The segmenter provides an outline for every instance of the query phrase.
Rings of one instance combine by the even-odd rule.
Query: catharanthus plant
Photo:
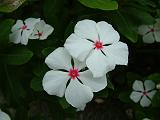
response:
[[[151,101],[156,92],[155,87],[156,87],[154,82],[150,80],[145,80],[144,83],[142,81],[136,80],[133,84],[133,90],[135,90],[131,93],[130,98],[136,103],[138,103],[140,100],[140,105],[143,107],[148,107],[151,103]]]
[[[54,28],[50,25],[46,24],[44,20],[42,20],[36,24],[34,28],[33,32],[30,36],[29,38],[32,39],[38,39],[42,40],[47,39],[48,36],[53,32]]]
[[[11,120],[9,116],[9,115],[2,111],[1,110],[0,108],[0,120]]]
[[[54,69],[46,73],[43,79],[43,87],[46,92],[51,95],[55,95],[61,97],[63,97],[65,94],[65,97],[68,103],[82,111],[85,107],[86,103],[87,103],[92,100],[93,96],[93,92],[97,92],[103,89],[107,86],[107,82],[106,77],[105,75],[101,77],[97,78],[93,78],[93,76],[89,69],[87,71],[85,64],[75,59],[74,58],[72,62],[72,58],[66,49],[62,47],[58,48],[50,54],[48,56],[45,61],[49,68]]]
[[[144,43],[149,43],[160,42],[160,19],[156,19],[156,23],[153,25],[141,25],[138,30],[139,34],[143,36],[143,38],[142,38]]]
[[[40,19],[33,18],[29,18],[27,19],[23,22],[22,20],[17,20],[16,24],[13,26],[11,30],[12,32],[10,35],[10,41],[16,44],[20,43],[26,45],[28,44],[28,41],[29,37],[33,31],[34,27],[36,23],[40,22]]]
[[[100,77],[107,73],[115,68],[115,65],[127,65],[128,63],[128,45],[119,41],[120,37],[118,33],[111,25],[106,22],[102,21],[97,23],[95,21],[89,20],[82,20],[77,23],[74,29],[74,33],[69,36],[66,41],[64,45],[64,46],[69,52],[73,57],[81,61],[86,61],[86,64],[89,69],[93,74],[94,77]]]

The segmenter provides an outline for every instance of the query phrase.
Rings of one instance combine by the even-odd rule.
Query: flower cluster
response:
[[[93,92],[97,92],[103,89],[107,86],[107,82],[106,73],[114,69],[116,65],[127,65],[128,61],[128,47],[126,44],[119,41],[120,37],[118,33],[111,25],[106,22],[102,21],[97,23],[91,20],[82,20],[77,23],[74,29],[74,33],[71,34],[67,39],[63,47],[58,48],[50,54],[48,56],[45,61],[45,62],[52,70],[46,73],[43,79],[43,87],[46,92],[51,95],[55,95],[61,97],[65,95],[67,102],[80,110],[83,110],[88,102],[92,100],[93,96]]]
[[[47,39],[48,36],[53,32],[54,28],[51,26],[45,23],[44,20],[42,20],[34,18],[29,18],[25,20],[24,19],[24,23],[22,20],[17,20],[16,24],[13,26],[11,30],[12,32],[9,37],[10,37],[10,41],[16,44],[20,43],[24,45],[27,45],[28,44],[28,40],[31,39],[38,39],[42,40]]]
[[[143,107],[148,107],[151,103],[151,101],[153,97],[157,91],[155,90],[156,86],[154,82],[150,80],[145,80],[144,83],[142,81],[136,80],[133,84],[133,90],[135,90],[131,93],[130,98],[136,103],[138,103],[140,100],[140,105]]]
[[[149,43],[160,42],[160,19],[156,19],[156,23],[153,25],[141,25],[138,30],[139,34],[143,36],[143,42],[145,43]]]

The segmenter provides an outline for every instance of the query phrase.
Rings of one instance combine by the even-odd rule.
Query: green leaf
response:
[[[114,10],[118,9],[118,3],[116,1],[110,0],[79,0],[80,3],[90,8],[94,8],[104,10]]]
[[[42,83],[42,79],[38,77],[34,77],[31,81],[31,85],[30,83],[31,88],[35,91],[43,91]]]
[[[157,92],[154,96],[152,100],[152,106],[155,107],[160,107],[160,92]]]
[[[129,95],[130,97],[130,92],[122,92],[119,94],[119,98],[122,102],[129,103],[131,102]]]
[[[70,107],[70,105],[66,100],[65,98],[61,98],[60,97],[59,102],[63,109],[68,109],[66,108]]]
[[[4,61],[6,64],[15,65],[21,65],[26,63],[31,59],[33,55],[32,51],[29,50],[29,49],[21,47],[16,47],[16,48],[9,52],[8,54],[4,55]]]
[[[146,78],[149,80],[152,80],[156,83],[160,83],[160,74],[159,73],[155,73],[150,75]]]
[[[0,4],[0,12],[11,12],[15,10],[25,2],[27,0],[3,0]]]

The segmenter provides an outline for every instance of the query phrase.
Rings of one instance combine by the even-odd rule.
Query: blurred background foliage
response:
[[[0,0],[0,76],[0,108],[11,116],[12,120],[107,120],[141,120],[146,117],[156,120],[160,120],[160,93],[158,92],[153,99],[153,104],[148,108],[143,108],[129,100],[129,95],[132,90],[132,84],[136,79],[140,80],[149,79],[153,80],[157,83],[160,83],[160,44],[156,43],[147,45],[142,42],[142,38],[137,33],[138,26],[142,24],[155,24],[155,19],[160,17],[160,0],[82,0]],[[106,21],[114,26],[115,29],[120,33],[122,41],[128,44],[130,53],[128,66],[117,66],[115,70],[111,72],[107,75],[108,79],[108,87],[102,91],[95,94],[93,101],[89,103],[84,112],[78,112],[66,102],[64,98],[59,98],[55,96],[50,96],[43,91],[41,83],[44,75],[49,69],[44,63],[45,57],[55,49],[60,46],[63,46],[65,40],[73,31],[75,24],[81,19],[91,19],[97,21]],[[9,35],[11,28],[17,19],[21,19],[23,20],[30,17],[41,18],[49,24],[53,26],[55,30],[51,36],[46,40],[42,41],[34,40],[30,40],[28,46],[20,45],[21,44],[16,45],[9,42]]]

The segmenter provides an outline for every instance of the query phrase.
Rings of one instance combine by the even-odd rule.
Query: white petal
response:
[[[22,27],[24,25],[22,20],[17,20],[16,24],[12,27],[11,31],[14,32],[20,29],[20,27]]]
[[[148,93],[147,92],[147,96],[151,99],[152,99],[154,95],[155,95],[157,91],[155,90],[152,91]]]
[[[37,28],[36,30],[35,28],[29,37],[29,39],[39,39]]]
[[[112,59],[116,64],[121,65],[127,65],[128,63],[128,54],[129,56],[128,48],[127,44],[120,42],[115,42],[117,43],[113,43],[113,44],[108,46],[104,46],[104,48],[102,50],[104,53],[110,57],[110,59]]]
[[[113,26],[104,21],[100,21],[102,22],[98,22],[97,25],[97,29],[100,39],[103,43],[104,44],[109,44],[119,41],[120,37],[118,32],[115,30],[113,29],[115,28],[111,27]]]
[[[144,118],[141,120],[150,120],[152,119]]]
[[[44,27],[42,37],[41,35],[40,40],[48,39],[46,38],[53,32],[54,28],[50,25],[46,24]]]
[[[142,96],[143,94],[141,92],[137,92],[133,91],[130,95],[130,99],[132,99],[135,103],[139,103],[138,102]]]
[[[0,110],[0,120],[11,120],[9,116],[9,115],[4,112]]]
[[[86,104],[78,108],[77,109],[76,111],[83,111],[85,109],[86,105]]]
[[[139,25],[138,32],[140,35],[145,35],[148,31],[149,33],[150,29],[148,25],[141,25],[140,27]]]
[[[98,35],[96,27],[96,22],[91,20],[86,20],[88,19],[80,21],[76,24],[76,25],[74,29],[75,34],[82,38],[89,39],[93,41],[94,41],[98,40]]]
[[[97,78],[93,78],[93,77],[92,73],[88,70],[87,71],[81,72],[80,73],[79,79],[81,80],[84,85],[85,83],[85,85],[90,87],[91,88],[93,92],[97,92],[103,89],[107,86],[107,82],[106,75],[102,76],[104,77]]]
[[[60,97],[64,96],[64,94],[66,87],[67,81],[69,80],[69,76],[68,76],[67,72],[65,72],[50,70],[52,71],[47,72],[44,77],[43,80],[43,84],[42,82],[43,86],[43,89],[50,95],[55,95]]]
[[[81,109],[82,107],[83,106],[87,103],[91,101],[93,97],[93,94],[90,88],[89,87],[82,84],[76,79],[75,80],[71,80],[67,88],[65,93],[65,97],[68,103],[72,105],[74,107]]]
[[[22,41],[21,30],[18,30],[14,32],[9,35],[9,39],[11,43],[12,42],[16,44],[20,43],[21,39]]]
[[[160,42],[160,31],[155,31],[154,33],[156,42]]]
[[[82,69],[86,67],[86,66],[85,62],[82,62],[74,58],[73,61],[74,59],[74,67],[80,71]]]
[[[41,20],[41,21],[35,24],[35,29],[36,29],[40,32],[42,32],[46,24],[44,20]]]
[[[71,61],[71,57],[65,48],[61,47],[60,47],[58,48],[51,53],[46,57],[45,62],[48,66],[49,67],[52,69],[64,69],[70,71],[68,70],[72,68]]]
[[[143,42],[146,43],[154,43],[155,41],[154,35],[153,32],[151,32],[143,36]]]
[[[110,59],[109,59],[104,55],[103,54],[100,50],[94,50],[87,59],[86,62],[86,64],[89,69],[92,73],[94,77],[101,77],[103,76],[108,72],[114,69],[115,68],[115,64],[114,61],[110,61]]]
[[[140,105],[143,107],[148,107],[151,103],[151,101],[145,96],[144,95],[140,101]]]
[[[25,23],[26,26],[27,24],[27,29],[31,29],[29,30],[34,29],[35,24],[41,21],[40,20],[38,17],[38,19],[34,18],[29,18],[24,21]]]
[[[156,85],[155,84],[152,80],[145,80],[144,82],[145,90],[147,91],[155,89]]]
[[[138,91],[142,91],[143,93],[144,89],[142,81],[136,80],[135,81],[133,84],[133,90]]]
[[[71,34],[67,39],[64,45],[64,46],[69,52],[73,57],[81,61],[84,61],[89,54],[92,49],[94,48],[93,43],[85,39],[83,39],[74,34]]]
[[[29,36],[31,35],[32,31],[28,30],[23,30],[22,35],[21,43],[25,45],[29,44],[28,43]]]

